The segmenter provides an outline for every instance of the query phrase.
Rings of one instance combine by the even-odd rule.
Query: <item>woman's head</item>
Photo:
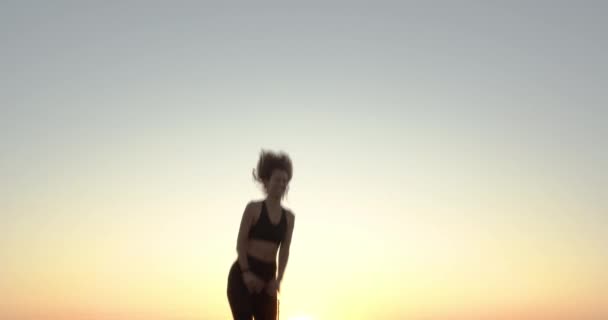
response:
[[[256,181],[262,184],[267,195],[272,197],[281,198],[286,194],[293,172],[291,159],[286,153],[282,152],[277,153],[270,151],[262,150],[258,161],[256,169],[253,170],[253,176]]]

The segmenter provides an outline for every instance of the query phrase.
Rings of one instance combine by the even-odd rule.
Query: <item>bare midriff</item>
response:
[[[251,238],[249,240],[248,238],[247,254],[253,257],[263,261],[270,262],[276,262],[276,256],[278,249],[278,245],[274,242],[263,240]]]

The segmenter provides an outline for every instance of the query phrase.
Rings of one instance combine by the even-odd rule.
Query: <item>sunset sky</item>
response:
[[[389,319],[444,320],[547,320],[608,319],[608,5],[601,1],[540,1],[494,4],[483,1],[382,2],[362,1],[244,2],[164,1],[2,1],[0,11],[0,320],[230,320],[226,291],[228,270],[235,259],[238,225],[246,203],[264,196],[250,175],[262,149],[287,151],[294,162],[294,175],[285,204],[297,215],[289,263],[281,294],[281,320]]]

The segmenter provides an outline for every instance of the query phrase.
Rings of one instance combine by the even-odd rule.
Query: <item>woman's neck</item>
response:
[[[268,205],[274,207],[279,207],[281,204],[281,199],[275,198],[276,197],[267,196],[265,200]]]

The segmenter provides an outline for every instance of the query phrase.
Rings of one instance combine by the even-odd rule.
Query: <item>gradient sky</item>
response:
[[[293,158],[294,174],[286,204],[298,217],[281,299],[281,319],[575,319],[608,317],[608,96],[608,5],[599,1],[534,1],[528,4],[471,2],[372,2],[232,3],[124,1],[3,1],[0,5],[0,293],[0,319],[125,319],[160,320],[229,319],[225,290],[228,270],[234,260],[238,225],[246,203],[263,195],[250,177],[261,149],[284,150]]]

